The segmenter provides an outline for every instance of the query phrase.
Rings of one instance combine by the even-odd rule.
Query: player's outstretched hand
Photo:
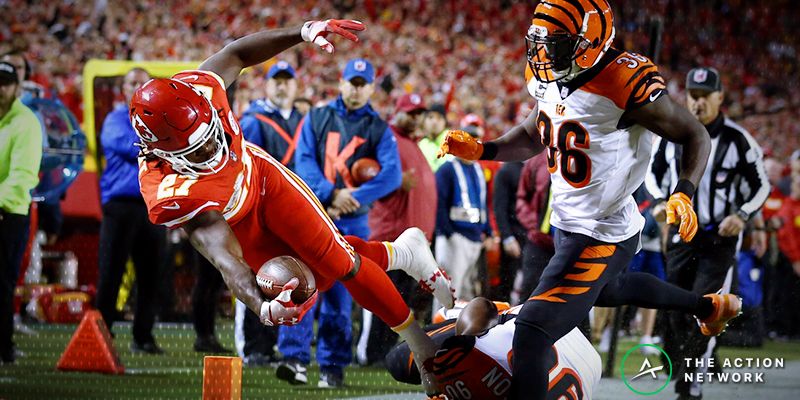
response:
[[[275,299],[263,302],[260,311],[260,319],[263,324],[268,326],[281,325],[295,325],[299,323],[307,312],[312,308],[316,301],[318,296],[317,291],[304,302],[297,306],[291,299],[291,295],[293,291],[299,284],[298,278],[293,278],[285,284],[283,289]]]
[[[332,33],[343,37],[354,42],[358,42],[359,38],[354,32],[366,30],[366,26],[359,21],[353,20],[344,20],[330,19],[323,21],[306,21],[301,29],[301,36],[304,41],[314,43],[329,53],[334,53],[334,45],[328,41],[326,37]]]
[[[679,233],[684,242],[691,242],[697,232],[698,226],[697,216],[693,208],[691,200],[686,194],[678,192],[671,195],[666,205],[666,224],[673,224],[679,222]]]
[[[483,144],[470,134],[462,130],[449,130],[446,135],[445,139],[437,153],[437,158],[443,157],[447,154],[451,154],[457,157],[468,160],[478,160],[483,152]]]

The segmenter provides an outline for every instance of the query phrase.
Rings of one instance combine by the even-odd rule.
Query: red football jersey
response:
[[[173,228],[179,227],[202,211],[216,210],[222,213],[227,221],[232,224],[242,218],[254,204],[255,195],[250,190],[253,172],[252,159],[246,152],[241,130],[228,102],[223,80],[216,74],[210,71],[190,70],[177,73],[173,78],[189,84],[199,90],[209,98],[221,121],[224,130],[230,140],[230,156],[226,164],[219,172],[195,178],[178,174],[167,162],[159,159],[139,159],[139,179],[142,194],[147,205],[151,222]]]

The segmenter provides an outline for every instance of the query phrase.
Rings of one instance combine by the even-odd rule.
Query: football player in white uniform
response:
[[[511,308],[505,303],[494,303],[485,298],[477,297],[464,306],[446,310],[446,314],[450,319],[426,328],[427,332],[440,347],[433,359],[426,363],[427,369],[436,376],[440,390],[447,400],[480,399],[484,400],[505,399],[511,386],[511,375],[514,358],[511,347],[516,325],[514,321],[521,306]],[[554,343],[546,361],[549,369],[547,398],[579,400],[590,399],[601,377],[601,358],[592,345],[576,327]],[[400,343],[386,356],[386,365],[393,377],[399,381],[412,384],[420,384],[418,370],[412,367],[413,356],[406,343]]]
[[[666,204],[668,223],[680,223],[679,232],[683,240],[690,242],[697,230],[697,220],[691,201],[698,181],[702,175],[710,150],[710,139],[704,127],[685,109],[671,100],[657,68],[644,56],[611,48],[614,32],[612,11],[606,0],[544,0],[537,5],[532,23],[526,36],[528,64],[526,74],[528,91],[537,101],[537,106],[525,121],[495,140],[483,143],[460,131],[449,131],[439,155],[452,154],[466,159],[523,160],[543,151],[547,152],[552,184],[552,226],[557,228],[554,239],[556,250],[538,285],[519,313],[513,344],[515,359],[525,361],[514,363],[510,399],[546,399],[549,354],[553,344],[583,320],[593,305],[608,306],[631,304],[643,307],[677,310],[693,314],[699,319],[703,334],[718,335],[741,310],[741,300],[733,295],[697,295],[642,273],[623,273],[639,246],[639,234],[644,223],[632,195],[644,180],[650,156],[653,133],[682,146],[680,181]]]

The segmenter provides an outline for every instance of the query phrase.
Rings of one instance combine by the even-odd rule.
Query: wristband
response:
[[[492,160],[496,157],[498,150],[498,145],[492,142],[485,142],[480,144],[484,145],[483,146],[483,151],[479,159],[482,160]]]
[[[737,209],[736,215],[742,219],[745,223],[749,221],[750,217],[750,214],[740,209],[738,211]]]
[[[694,195],[696,190],[695,186],[692,182],[687,179],[680,179],[677,183],[675,188],[672,194],[678,193],[682,193],[686,195],[690,199],[692,199]]]

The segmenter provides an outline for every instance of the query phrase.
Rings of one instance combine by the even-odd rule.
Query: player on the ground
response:
[[[315,295],[301,305],[286,301],[297,280],[293,280],[275,300],[265,300],[255,282],[253,271],[269,259],[281,255],[295,256],[307,264],[314,274],[318,289],[325,290],[337,280],[342,281],[358,303],[374,312],[410,344],[421,361],[433,355],[433,344],[416,323],[413,316],[384,271],[400,268],[432,290],[444,304],[453,305],[448,279],[439,271],[420,229],[413,228],[403,233],[394,243],[366,242],[355,237],[344,238],[338,231],[311,190],[293,173],[258,147],[243,141],[241,130],[226,98],[226,88],[234,82],[243,68],[260,63],[303,41],[312,42],[332,53],[333,45],[325,39],[332,33],[358,42],[355,32],[365,28],[355,20],[307,21],[302,27],[280,29],[255,33],[236,40],[203,62],[197,70],[180,72],[170,79],[152,79],[137,90],[131,102],[130,118],[141,142],[139,179],[151,220],[171,228],[184,227],[192,243],[219,271],[234,295],[260,316],[263,324],[296,324],[315,302]]]
[[[514,320],[522,306],[518,306],[508,309],[507,303],[494,303],[483,297],[478,297],[469,302],[462,310],[457,307],[445,312],[450,319],[425,328],[428,334],[440,346],[434,358],[428,361],[426,368],[436,377],[440,392],[450,400],[469,399],[498,400],[506,398],[511,385],[512,366],[514,362],[512,355],[512,340],[515,330]],[[577,400],[590,399],[601,378],[601,357],[579,329],[575,328],[554,343],[546,361],[549,369],[547,398],[559,399],[563,398]],[[420,384],[420,378],[416,369],[411,367],[412,356],[407,344],[403,343],[396,346],[386,357],[387,369],[397,381],[413,384]]]
[[[651,308],[680,310],[698,316],[704,335],[717,335],[741,310],[741,300],[732,295],[697,295],[642,273],[621,274],[638,248],[640,232],[644,221],[631,194],[643,183],[650,157],[652,132],[682,145],[680,180],[666,204],[668,223],[680,222],[679,233],[683,240],[690,241],[698,229],[691,199],[706,165],[710,147],[710,139],[703,126],[685,109],[671,100],[657,68],[646,57],[610,47],[614,36],[612,11],[606,0],[545,0],[537,5],[532,23],[526,36],[528,65],[526,72],[528,90],[539,104],[524,122],[508,131],[500,139],[483,143],[462,132],[451,131],[440,150],[467,159],[522,160],[546,150],[552,183],[552,226],[556,227],[555,254],[544,271],[540,282],[516,318],[517,329],[514,336],[514,357],[512,399],[545,399],[547,386],[548,354],[553,343],[575,327],[594,305],[609,306],[628,304]]]

